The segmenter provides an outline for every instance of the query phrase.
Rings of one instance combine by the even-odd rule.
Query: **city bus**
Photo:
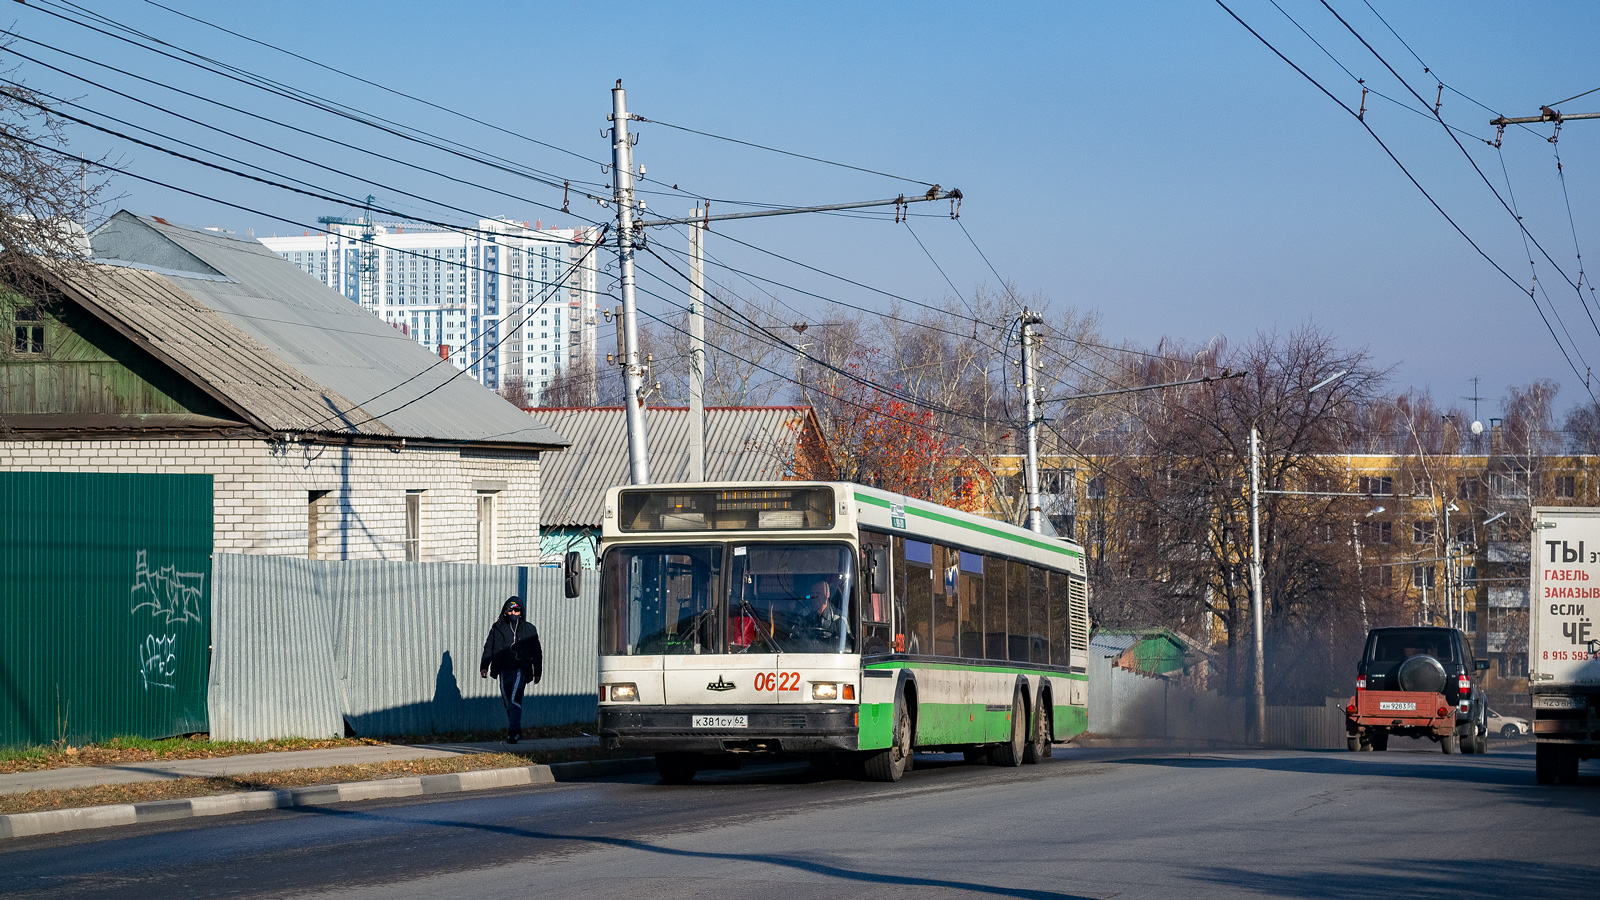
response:
[[[1084,554],[1079,544],[886,491],[849,483],[745,482],[614,487],[606,493],[599,561],[599,731],[603,747],[653,753],[663,782],[687,783],[701,770],[736,767],[750,757],[823,757],[857,761],[868,778],[897,782],[912,765],[914,751],[963,752],[968,760],[1013,767],[1050,756],[1053,743],[1085,731],[1089,629]],[[568,556],[568,596],[577,594],[576,560]]]

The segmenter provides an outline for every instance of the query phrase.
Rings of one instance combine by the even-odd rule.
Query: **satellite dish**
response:
[[[1474,420],[1471,424],[1470,429],[1474,435],[1480,435],[1483,433],[1484,427],[1481,421]]]

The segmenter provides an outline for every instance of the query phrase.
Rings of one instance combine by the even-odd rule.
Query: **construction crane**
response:
[[[371,309],[378,305],[378,249],[376,243],[376,227],[370,212],[375,199],[375,195],[368,195],[363,203],[369,212],[358,218],[339,216],[322,216],[317,218],[318,224],[357,226],[360,230],[355,239],[361,243],[358,249],[358,291],[356,299],[365,308]]]

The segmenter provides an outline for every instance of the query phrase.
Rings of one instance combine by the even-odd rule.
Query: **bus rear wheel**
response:
[[[1031,733],[1024,751],[1024,762],[1031,764],[1038,763],[1051,756],[1053,750],[1048,709],[1049,701],[1048,695],[1041,693],[1036,707],[1033,711]]]
[[[909,714],[903,705],[897,704],[890,747],[869,753],[864,762],[865,773],[869,779],[877,781],[896,782],[900,780],[908,768],[912,753],[911,724]]]
[[[990,750],[990,764],[1006,768],[1020,766],[1023,762],[1025,752],[1027,707],[1022,691],[1019,689],[1014,692],[1012,710],[1009,716],[1011,728],[1009,741]]]

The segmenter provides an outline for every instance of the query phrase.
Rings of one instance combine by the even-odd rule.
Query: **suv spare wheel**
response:
[[[1443,666],[1437,659],[1428,655],[1416,655],[1405,660],[1400,666],[1397,673],[1398,684],[1401,690],[1409,692],[1444,693],[1446,686],[1446,674]]]

